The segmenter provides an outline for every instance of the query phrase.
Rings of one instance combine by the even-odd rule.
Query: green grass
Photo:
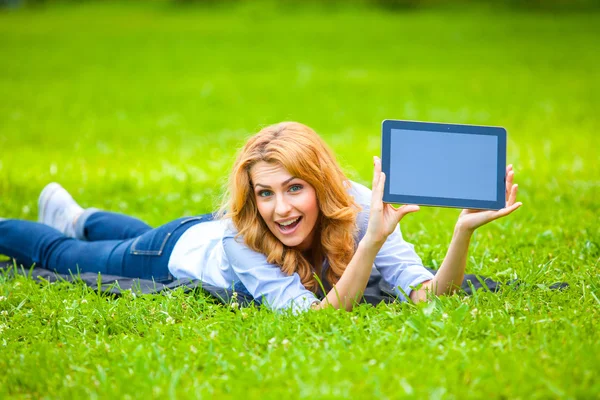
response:
[[[237,147],[261,126],[283,120],[298,120],[315,128],[335,150],[350,178],[369,185],[372,155],[379,153],[380,121],[389,118],[506,126],[509,133],[508,161],[515,165],[523,207],[512,216],[479,229],[472,242],[467,271],[507,281],[518,277],[524,284],[494,294],[481,291],[471,297],[459,295],[416,306],[403,304],[357,307],[350,313],[327,310],[294,317],[257,309],[231,310],[198,293],[110,299],[78,284],[39,284],[24,277],[0,281],[0,398],[171,397],[319,398],[404,397],[456,398],[596,398],[600,396],[599,274],[600,270],[600,68],[600,14],[511,13],[507,11],[429,10],[394,14],[376,10],[280,9],[243,5],[235,9],[177,8],[159,2],[60,6],[0,13],[0,217],[36,219],[38,193],[48,181],[60,181],[84,205],[129,213],[154,225],[215,209]],[[427,265],[438,266],[444,257],[458,210],[425,208],[401,222],[404,233]],[[548,290],[549,284],[568,281],[568,291]]]

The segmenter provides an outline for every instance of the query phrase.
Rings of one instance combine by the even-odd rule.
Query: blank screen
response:
[[[396,195],[402,195],[495,201],[497,198],[498,138],[494,135],[461,134],[444,132],[391,129],[390,177],[390,193]]]

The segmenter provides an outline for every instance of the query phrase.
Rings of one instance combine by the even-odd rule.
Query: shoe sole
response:
[[[48,203],[52,196],[57,190],[62,189],[62,187],[59,183],[52,182],[44,187],[44,188],[40,194],[38,201],[38,222],[44,223],[44,220],[46,211],[46,207]]]

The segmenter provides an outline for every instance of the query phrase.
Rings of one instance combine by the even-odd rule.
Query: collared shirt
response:
[[[306,311],[314,303],[319,301],[315,294],[304,287],[298,274],[287,275],[276,265],[268,262],[264,254],[253,251],[244,244],[242,238],[235,238],[237,232],[229,218],[204,222],[192,226],[177,240],[169,260],[169,269],[172,275],[179,279],[198,279],[207,284],[247,293],[276,311],[291,308],[293,312]],[[392,286],[401,301],[406,301],[404,293],[409,296],[413,287],[425,281],[433,279],[433,275],[423,267],[421,260],[414,250],[414,246],[403,239],[399,226],[393,231],[377,254],[373,267],[378,269],[383,279]],[[371,189],[352,181],[348,191],[362,210],[358,213],[356,221],[358,232],[355,238],[357,245],[364,236],[368,225],[371,197]],[[329,265],[325,259],[323,266],[323,277]]]

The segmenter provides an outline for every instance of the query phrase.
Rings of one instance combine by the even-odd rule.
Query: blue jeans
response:
[[[150,279],[162,283],[174,280],[168,269],[169,257],[177,240],[191,226],[213,219],[213,214],[206,214],[193,217],[180,218],[154,229],[145,223],[135,218],[121,214],[92,209],[88,209],[79,218],[76,225],[77,239],[68,237],[51,227],[35,222],[12,219],[0,220],[0,253],[15,259],[28,268],[34,264],[64,274],[82,272],[91,272],[135,278]]]

